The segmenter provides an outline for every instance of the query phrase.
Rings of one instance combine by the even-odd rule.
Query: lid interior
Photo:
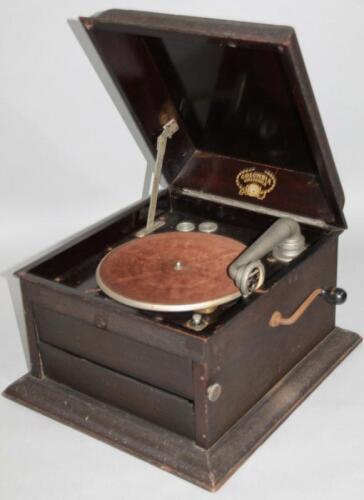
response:
[[[217,21],[195,20],[185,24],[186,18],[121,11],[111,11],[96,18],[82,19],[92,40],[124,98],[151,149],[155,152],[156,139],[163,125],[174,117],[181,129],[168,144],[164,170],[165,177],[177,187],[203,191],[220,196],[256,203],[323,220],[330,224],[345,226],[342,214],[343,194],[295,38],[293,30],[286,28],[223,22],[219,32]],[[261,173],[268,168],[277,179],[275,192],[261,199],[248,195],[242,195],[236,188],[237,174],[250,167]],[[226,24],[231,28],[227,33]]]
[[[278,52],[270,48],[262,49],[257,46],[249,49],[243,46],[231,46],[209,38],[167,34],[161,37],[144,37],[144,41],[153,57],[195,148],[205,152],[312,173],[316,172],[311,152],[303,128]]]

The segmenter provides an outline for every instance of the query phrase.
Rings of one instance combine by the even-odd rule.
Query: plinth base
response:
[[[352,332],[336,328],[283,378],[245,415],[208,450],[201,449],[191,440],[164,429],[116,408],[112,407],[49,379],[39,379],[27,374],[4,391],[5,396],[11,399],[145,460],[211,491],[215,491],[321,382],[362,340],[360,336]]]

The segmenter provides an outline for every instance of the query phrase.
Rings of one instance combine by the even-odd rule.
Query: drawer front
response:
[[[95,326],[86,322],[37,305],[33,306],[38,335],[40,340],[69,352],[88,359],[111,369],[133,377],[137,379],[189,399],[193,399],[192,363],[190,359],[181,357],[142,343],[134,341],[117,333],[108,330],[102,322],[102,318],[95,318]]]
[[[189,438],[194,438],[194,407],[190,401],[148,385],[126,376],[113,371],[44,343],[40,341],[39,345],[45,373],[48,377],[104,402],[122,409]]]

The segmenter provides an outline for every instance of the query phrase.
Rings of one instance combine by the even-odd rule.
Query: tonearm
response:
[[[305,239],[301,232],[300,225],[294,220],[287,218],[280,218],[267,230],[246,250],[231,264],[228,271],[230,276],[241,291],[244,298],[248,297],[252,293],[263,285],[265,277],[265,269],[264,265],[260,259],[271,252],[276,260],[287,263],[297,257],[305,248]]]

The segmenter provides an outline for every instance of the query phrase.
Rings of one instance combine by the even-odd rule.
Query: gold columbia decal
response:
[[[265,199],[266,195],[272,191],[273,191],[276,185],[276,177],[273,173],[268,170],[258,171],[254,168],[249,168],[243,170],[239,172],[236,178],[236,184],[239,189],[239,195],[253,197],[261,200]]]

